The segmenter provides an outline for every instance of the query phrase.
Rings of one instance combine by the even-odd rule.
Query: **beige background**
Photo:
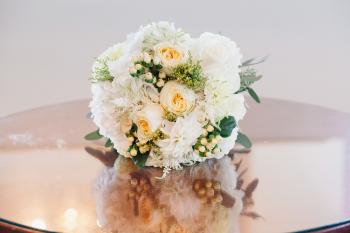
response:
[[[269,60],[257,68],[266,76],[255,88],[263,96],[316,104],[350,112],[350,77],[348,68],[350,64],[350,1],[344,0],[303,0],[285,1],[279,0],[257,1],[234,1],[230,0],[200,1],[179,0],[175,1],[120,1],[97,0],[93,1],[79,1],[63,0],[57,1],[41,0],[31,1],[9,0],[0,0],[0,116],[39,106],[82,98],[90,97],[88,77],[93,59],[108,46],[124,39],[126,34],[137,29],[139,25],[152,21],[165,20],[173,21],[196,36],[203,31],[219,32],[234,39],[241,48],[245,57],[270,55]]]

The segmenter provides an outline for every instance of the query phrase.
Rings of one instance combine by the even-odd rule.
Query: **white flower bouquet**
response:
[[[132,159],[138,167],[150,166],[163,168],[166,174],[171,169],[180,169],[212,158],[219,159],[229,152],[237,142],[249,148],[251,143],[245,135],[239,132],[238,122],[244,117],[246,110],[243,93],[246,91],[259,103],[259,98],[250,86],[261,77],[250,66],[262,62],[251,59],[242,64],[240,51],[234,42],[225,36],[209,33],[203,33],[197,38],[192,37],[181,29],[177,29],[173,24],[165,22],[159,22],[142,27],[135,33],[128,35],[125,42],[114,45],[101,54],[96,60],[92,68],[92,100],[90,104],[92,119],[99,129],[85,136],[87,140],[99,139],[103,137],[107,138],[106,147],[112,147],[118,154]]]
[[[247,112],[243,93],[247,92],[256,101],[261,102],[251,85],[261,78],[251,66],[264,60],[251,59],[241,63],[241,54],[235,43],[228,38],[217,34],[203,33],[196,39],[168,22],[160,22],[141,27],[137,32],[128,36],[125,42],[112,46],[98,57],[92,68],[92,86],[91,117],[99,129],[85,136],[88,141],[106,138],[107,151],[101,152],[93,148],[85,148],[88,152],[96,157],[113,159],[114,168],[107,168],[98,178],[95,190],[97,203],[97,213],[100,225],[111,232],[136,233],[143,232],[166,233],[230,233],[239,231],[239,215],[246,215],[255,218],[259,216],[247,209],[253,204],[252,194],[258,183],[257,179],[243,187],[243,171],[239,170],[241,162],[236,163],[226,156],[237,142],[245,147],[250,147],[251,143],[247,136],[239,131],[238,123]],[[171,169],[182,170],[169,172]]]

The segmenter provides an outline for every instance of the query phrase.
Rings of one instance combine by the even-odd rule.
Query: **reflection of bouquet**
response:
[[[212,158],[221,158],[233,148],[236,140],[243,145],[250,146],[249,138],[238,132],[238,121],[242,119],[246,111],[242,92],[247,91],[259,103],[259,98],[250,86],[261,77],[249,66],[257,62],[250,60],[241,64],[241,54],[235,43],[226,37],[210,33],[203,33],[198,38],[194,38],[180,29],[176,29],[172,23],[160,22],[141,27],[137,32],[128,36],[125,42],[112,46],[98,57],[92,68],[92,88],[93,98],[90,104],[93,120],[99,129],[87,135],[86,139],[98,139],[104,136],[108,139],[106,143],[106,147],[113,147],[119,154],[132,159],[139,167],[148,166],[161,167],[165,169],[181,169],[183,165],[190,165]]]
[[[180,171],[173,171],[161,180],[154,178],[161,175],[161,170],[154,168],[138,168],[129,160],[120,155],[115,161],[110,161],[105,165],[110,166],[114,164],[114,168],[107,168],[101,173],[96,182],[95,190],[97,217],[99,225],[105,232],[139,233],[143,232],[162,233],[228,233],[239,232],[239,219],[240,215],[256,218],[261,217],[250,209],[253,204],[252,195],[258,184],[258,179],[254,180],[247,185],[243,185],[244,169],[240,169],[241,162],[235,163],[228,157],[218,160],[208,160],[196,166],[187,167]],[[91,148],[85,148],[89,153],[102,160],[114,158],[113,154],[108,155],[98,150]]]

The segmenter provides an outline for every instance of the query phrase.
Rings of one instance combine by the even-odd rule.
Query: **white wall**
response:
[[[123,40],[128,32],[135,31],[139,25],[152,21],[165,20],[174,21],[177,25],[196,35],[204,31],[220,32],[234,39],[241,48],[245,57],[270,55],[269,60],[258,68],[266,77],[255,87],[262,96],[312,103],[350,112],[350,77],[348,68],[350,64],[350,0],[302,0],[234,1],[230,0],[196,1],[183,0],[165,1],[138,1],[134,0],[120,1],[97,0],[93,1],[82,1],[62,0],[58,1],[40,0],[31,1],[9,0],[0,0],[0,116],[34,107],[81,98],[90,97],[88,77],[93,58],[112,43]]]

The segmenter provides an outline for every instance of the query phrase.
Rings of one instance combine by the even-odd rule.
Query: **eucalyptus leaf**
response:
[[[255,91],[250,87],[247,87],[247,90],[250,96],[258,103],[260,103],[261,102],[259,97]]]
[[[83,137],[87,140],[97,140],[102,138],[103,137],[99,132],[99,130],[95,130],[97,131],[94,131],[84,136],[86,137]]]
[[[236,138],[236,143],[237,143],[245,147],[246,148],[250,148],[252,147],[252,143],[248,137],[244,134],[240,132],[238,132],[237,139]]]
[[[108,139],[105,144],[105,147],[109,148],[107,147],[113,147],[114,145],[110,139]]]
[[[261,79],[262,77],[262,75],[256,75],[254,76],[244,76],[242,77],[245,83],[246,82],[253,83]]]
[[[259,59],[255,58],[249,59],[243,62],[241,66],[242,67],[256,65],[262,63],[266,61],[268,57],[268,56],[269,55],[265,56]]]
[[[253,62],[256,58],[253,58],[249,59],[245,61],[241,64],[241,67],[247,66]]]
[[[256,82],[262,78],[262,75],[257,74],[257,71],[253,68],[248,67],[248,68],[242,70],[239,75],[240,75],[240,81],[241,85],[240,89],[236,92],[236,94],[239,93],[246,91],[248,91],[248,88],[254,84]]]
[[[225,137],[229,137],[231,135],[232,131],[236,126],[236,122],[234,117],[232,116],[227,116],[229,117],[225,117],[220,121],[219,125],[220,129],[220,136]]]
[[[142,168],[144,167],[147,160],[149,156],[149,152],[148,152],[144,154],[139,153],[135,156],[132,157],[133,162],[139,167]]]

